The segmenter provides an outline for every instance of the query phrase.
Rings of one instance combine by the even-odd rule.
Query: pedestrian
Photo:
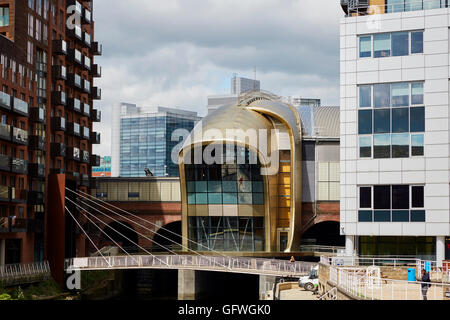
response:
[[[294,256],[291,256],[290,261],[291,263],[295,262],[295,260]]]
[[[424,269],[422,269],[421,288],[422,293],[423,297],[423,300],[427,300],[427,292],[430,287],[431,287],[430,280],[430,276],[428,272]]]

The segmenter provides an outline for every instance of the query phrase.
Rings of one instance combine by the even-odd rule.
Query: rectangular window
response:
[[[374,46],[374,56],[375,58],[382,57],[386,57],[390,56],[391,52],[391,35],[389,34],[376,34],[373,36]]]
[[[410,105],[409,101],[410,93],[410,84],[408,83],[393,83],[392,86],[392,107],[408,106]]]
[[[370,85],[361,85],[360,88],[359,93],[360,91],[360,107],[362,108],[367,107],[371,107],[371,94],[372,86]]]
[[[8,26],[9,24],[9,7],[0,7],[0,27]]]
[[[390,134],[377,134],[373,136],[374,150],[374,158],[390,158],[391,155],[390,152],[391,143],[390,138]]]
[[[391,209],[391,187],[389,186],[374,186],[374,209]]]
[[[409,109],[407,108],[395,108],[397,109],[392,109],[392,132],[394,133],[398,133],[409,132]]]
[[[423,31],[420,31],[416,32],[411,32],[411,54],[422,53],[423,53]]]
[[[391,34],[392,46],[392,56],[405,56],[409,54],[409,33],[407,32],[397,32]]]
[[[410,126],[411,132],[424,132],[425,130],[425,112],[424,107],[413,107],[415,108],[410,108]]]
[[[411,207],[414,208],[423,208],[424,206],[424,186],[413,186],[411,187],[412,191],[412,202]]]
[[[375,110],[373,111],[374,115],[374,133],[389,133],[391,132],[390,123],[391,123],[390,118],[390,109],[378,109],[380,110]]]
[[[375,108],[386,107],[390,107],[390,98],[391,94],[390,89],[390,84],[375,84],[374,86],[373,84],[374,105]]]
[[[414,156],[423,156],[424,154],[424,136],[423,134],[419,134],[417,135],[412,135],[411,138],[411,155]]]
[[[360,149],[360,158],[371,158],[372,156],[372,137],[370,136],[362,136],[364,137],[360,137],[359,141],[360,141],[359,147]]]
[[[392,134],[392,158],[408,158],[409,156],[409,133],[405,133],[401,134]]]
[[[372,37],[370,36],[363,36],[365,37],[360,37],[360,56],[361,58],[366,57],[371,57],[372,45]]]
[[[420,83],[412,83],[411,86],[411,104],[414,105],[423,105],[424,103],[424,85],[421,81]]]
[[[372,110],[360,110],[358,113],[358,130],[359,134],[372,134]]]
[[[392,209],[409,209],[409,186],[407,185],[393,185],[392,188]]]
[[[372,208],[372,198],[371,200],[372,194],[371,196],[372,188],[370,187],[360,187],[360,208]]]

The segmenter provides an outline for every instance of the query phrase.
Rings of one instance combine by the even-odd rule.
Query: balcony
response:
[[[33,205],[43,205],[44,203],[44,193],[35,191],[29,191],[28,194],[28,204]]]
[[[27,161],[22,159],[12,158],[11,163],[11,172],[19,174],[27,174],[28,172],[28,163]]]
[[[90,70],[89,74],[94,77],[99,78],[102,76],[102,67],[97,64],[92,64],[91,70]]]
[[[84,24],[90,24],[92,21],[92,15],[91,11],[85,8],[83,9],[82,22]]]
[[[66,129],[66,123],[65,118],[61,117],[53,117],[52,120],[52,127],[53,131],[65,131]]]
[[[90,165],[94,167],[99,167],[100,165],[101,159],[99,155],[91,155],[90,160]]]
[[[7,172],[11,172],[11,157],[8,157],[10,156],[0,154],[0,170],[7,171]]]
[[[0,107],[7,110],[11,110],[11,97],[10,95],[5,93],[1,91],[0,92]]]
[[[79,124],[74,122],[68,122],[67,125],[67,133],[78,137],[81,136],[81,128]]]
[[[35,178],[45,178],[45,166],[44,164],[30,163],[28,165],[28,175]]]
[[[0,201],[3,202],[9,202],[10,200],[10,187],[5,186],[1,185],[0,186]]]
[[[11,141],[11,126],[9,125],[4,124],[0,123],[0,139],[7,141]]]
[[[84,103],[83,106],[83,114],[88,117],[92,116],[91,115],[91,108],[89,104]]]
[[[68,76],[68,84],[73,87],[77,87],[76,88],[82,89],[82,80],[81,76],[77,74],[73,74],[69,73]]]
[[[28,145],[28,132],[24,130],[14,127],[13,126],[12,135],[12,142],[23,145]]]
[[[55,91],[53,92],[52,93],[52,104],[55,105],[63,105],[65,106],[67,102],[66,100],[66,96],[65,92],[61,91]]]
[[[65,41],[61,39],[57,40],[54,40],[52,41],[53,53],[60,55],[67,55],[68,51],[67,50],[67,45],[66,41]]]
[[[100,144],[101,142],[101,137],[100,133],[95,132],[91,132],[90,137],[92,138],[90,139],[92,144]]]
[[[86,93],[90,94],[91,90],[91,82],[85,79],[84,81],[83,79],[83,88]]]
[[[33,107],[34,108],[30,108],[30,120],[33,122],[41,123],[45,123],[46,118],[45,114],[45,110],[43,108]]]
[[[53,157],[65,157],[66,155],[66,148],[65,144],[59,143],[52,143],[51,146],[51,152]]]
[[[91,98],[97,100],[101,100],[101,89],[97,87],[92,87],[91,92]]]
[[[76,39],[76,40],[83,41],[83,32],[80,26],[79,26],[75,24],[67,27],[66,30],[67,35]],[[81,14],[80,15],[81,17]]]
[[[81,154],[80,149],[79,149],[75,147],[68,147],[67,149],[66,158],[70,160],[80,161],[81,159]]]
[[[81,101],[75,98],[70,98],[68,99],[67,108],[74,111],[82,113],[81,112]]]
[[[29,139],[29,149],[32,150],[36,150],[45,151],[45,146],[46,140],[45,142],[45,137],[41,136],[30,136]]]
[[[10,232],[13,233],[21,233],[28,232],[29,230],[30,223],[31,219],[27,219],[19,218],[9,217],[10,221]]]
[[[29,108],[28,103],[20,99],[14,97],[13,99],[13,103],[12,110],[13,111],[19,114],[24,116],[28,116],[29,113],[28,108]]]
[[[83,61],[82,54],[79,50],[75,49],[69,49],[68,52],[68,58],[71,62],[76,63],[82,66],[83,65]]]
[[[61,65],[55,65],[53,66],[52,67],[52,75],[55,81],[56,80],[67,80],[67,76],[66,67]]]
[[[96,109],[91,109],[91,115],[90,115],[93,122],[101,122],[101,111],[100,111]]]
[[[90,162],[90,153],[87,151],[82,151],[82,162],[85,163],[89,164]]]
[[[101,56],[102,54],[102,45],[100,44],[96,41],[94,41],[91,46],[93,55],[96,56]]]
[[[90,138],[90,131],[88,127],[82,127],[81,130],[82,128],[81,132],[82,130],[82,135],[83,139],[89,140]]]

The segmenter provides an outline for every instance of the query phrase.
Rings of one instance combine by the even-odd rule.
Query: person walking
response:
[[[428,272],[424,269],[422,269],[421,288],[422,293],[423,297],[423,300],[427,300],[427,292],[430,287],[431,287],[430,280],[430,276]]]
[[[296,261],[295,260],[294,256],[291,256],[290,262],[292,263]]]

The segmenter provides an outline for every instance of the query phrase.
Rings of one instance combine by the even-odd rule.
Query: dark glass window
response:
[[[359,134],[372,134],[372,110],[361,110],[357,113],[359,114],[358,125],[358,130]]]
[[[358,213],[358,221],[361,222],[371,222],[373,221],[372,216],[372,211],[370,210],[360,210]]]
[[[391,34],[392,44],[392,56],[405,56],[409,54],[409,33],[407,32],[397,32]]]
[[[392,137],[392,158],[405,158],[409,157],[409,137],[410,139],[409,133],[405,133],[403,134],[393,134]]]
[[[371,57],[371,52],[372,46],[371,41],[372,43],[371,36],[363,36],[365,37],[360,37],[360,56],[361,58],[366,57]]]
[[[377,134],[373,136],[374,142],[374,158],[390,158],[391,154],[390,149],[391,149],[390,134]]]
[[[391,41],[390,34],[376,34],[373,36],[374,44],[374,56],[375,58],[382,57],[387,57],[391,55]]]
[[[422,134],[420,135],[413,135],[411,136],[412,146],[411,150],[412,156],[423,156],[424,154],[424,135]]]
[[[374,209],[391,209],[391,187],[389,186],[374,186]]]
[[[395,108],[397,109],[392,109],[392,132],[394,133],[409,132],[409,109],[407,108]]]
[[[380,110],[374,110],[374,133],[388,133],[391,131],[390,126],[390,109],[382,109]]]
[[[391,220],[391,211],[387,211],[383,210],[384,211],[374,211],[374,222],[390,222]]]
[[[409,212],[408,210],[404,211],[404,210],[401,211],[397,210],[393,210],[392,213],[392,222],[409,222]]]
[[[392,209],[409,209],[409,186],[407,185],[393,185],[392,188]]]
[[[360,86],[360,107],[371,107],[371,85],[362,85],[364,86]]]
[[[374,86],[373,84],[374,105],[375,108],[384,107],[390,107],[390,99],[391,95],[390,90],[390,84],[375,84]]]
[[[425,130],[425,116],[424,107],[413,107],[415,108],[410,108],[410,123],[411,121],[410,128],[411,132],[424,132]]]
[[[411,189],[412,189],[411,194],[412,192],[412,208],[423,208],[424,206],[424,187],[422,186],[412,186]]]
[[[372,188],[370,187],[360,187],[360,208],[370,208],[372,207],[371,200],[371,192]]]
[[[360,142],[359,146],[360,150],[360,157],[363,158],[368,158],[372,157],[372,137],[370,136],[363,136],[362,138],[361,136],[359,140]]]
[[[411,52],[412,54],[419,53],[423,53],[423,31],[419,31],[417,32],[411,32]]]
[[[423,210],[412,210],[411,213],[411,222],[425,222],[425,211]]]

